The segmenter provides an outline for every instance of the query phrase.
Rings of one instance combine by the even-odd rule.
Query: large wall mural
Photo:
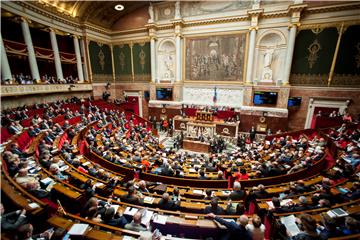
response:
[[[238,33],[240,34],[228,35],[223,35],[203,37],[186,38],[186,60],[185,72],[186,80],[190,80],[227,81],[243,81],[244,71],[244,66],[246,43],[246,33]]]
[[[107,82],[112,81],[112,69],[111,50],[109,45],[100,42],[90,41],[89,44],[89,52],[91,65],[92,75],[93,82]]]

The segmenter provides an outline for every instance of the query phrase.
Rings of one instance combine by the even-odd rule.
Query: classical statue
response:
[[[154,22],[154,10],[152,5],[150,2],[150,5],[148,9],[148,12],[150,17],[148,21],[149,22]]]
[[[181,18],[180,7],[180,1],[176,1],[175,6],[175,19],[177,19]]]
[[[263,68],[262,77],[261,81],[264,82],[273,82],[272,75],[272,71],[271,66],[273,58],[274,49],[267,49],[264,55],[264,61]]]
[[[270,49],[266,51],[264,57],[264,68],[269,68],[271,67],[272,59],[274,51],[273,49]]]

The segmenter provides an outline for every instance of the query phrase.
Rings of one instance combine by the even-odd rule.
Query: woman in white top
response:
[[[246,225],[246,229],[250,232],[253,240],[263,240],[264,238],[265,228],[264,224],[262,224],[260,217],[256,215],[254,215],[254,216],[250,222],[250,223]]]

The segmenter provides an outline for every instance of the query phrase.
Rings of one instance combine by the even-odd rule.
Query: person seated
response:
[[[52,163],[50,166],[49,170],[54,176],[55,177],[60,180],[67,180],[68,178],[68,176],[63,175],[61,172],[58,164]]]
[[[260,184],[257,187],[257,188],[253,193],[256,199],[260,199],[269,198],[270,196],[270,195],[266,190],[264,185]]]
[[[32,224],[24,224],[19,227],[16,232],[17,238],[18,239],[24,240],[41,239],[51,239],[52,236],[54,232],[50,230],[47,230],[39,234],[35,235],[33,235],[33,228]]]
[[[234,190],[230,193],[229,198],[230,200],[235,201],[239,201],[245,198],[245,191],[241,190],[241,186],[240,182],[234,182],[233,189]]]
[[[329,215],[325,213],[321,213],[320,215],[321,219],[321,225],[320,229],[318,226],[318,231],[319,231],[321,236],[325,239],[341,236],[342,234],[342,233],[337,227],[337,223],[335,219],[330,217]]]
[[[140,205],[142,204],[142,199],[138,197],[137,192],[136,194],[136,189],[132,186],[128,188],[128,193],[120,198],[123,200],[123,201],[131,204]]]
[[[128,225],[128,222],[124,216],[120,216],[117,212],[116,214],[114,207],[110,207],[106,209],[104,215],[102,219],[102,223],[112,226],[117,227],[124,228],[127,223]]]
[[[158,206],[161,209],[167,210],[171,210],[173,211],[178,210],[179,206],[174,201],[170,199],[170,195],[168,193],[164,193],[162,196],[161,200],[159,201]]]
[[[132,222],[126,224],[124,228],[130,230],[140,232],[140,231],[144,231],[148,230],[148,228],[144,226],[141,222],[143,214],[143,211],[139,210],[141,211],[136,212],[133,218]],[[145,210],[144,208],[143,210]]]
[[[26,210],[24,209],[11,212],[4,214],[5,210],[3,205],[4,204],[0,203],[0,211],[1,225],[1,229],[3,232],[6,231],[11,231],[15,230],[20,226],[26,223]]]
[[[218,205],[218,199],[217,197],[213,197],[211,200],[210,206],[205,207],[204,212],[205,214],[212,213],[218,215],[223,215],[225,212],[223,208],[219,206]]]
[[[143,180],[141,180],[138,184],[138,192],[143,193],[149,193],[149,191],[146,186],[146,182]]]
[[[297,199],[299,200],[298,204],[297,204],[292,207],[292,211],[297,212],[301,212],[306,210],[311,209],[311,206],[309,205],[305,196],[301,196]]]
[[[36,182],[38,183],[38,179],[34,178],[36,177],[30,176],[28,174],[28,170],[25,168],[21,168],[18,173],[15,177],[15,181],[20,185],[24,187],[29,183]]]
[[[260,216],[254,215],[250,221],[246,226],[246,228],[249,232],[251,234],[252,240],[263,240],[264,238],[265,228],[264,224],[262,224]]]
[[[202,180],[207,180],[208,179],[206,175],[205,176],[205,171],[201,169],[199,172],[199,179]]]
[[[323,236],[317,233],[317,225],[316,221],[311,215],[307,214],[302,214],[297,220],[300,227],[301,232],[291,238],[293,240],[304,240],[304,239],[308,240],[312,240],[321,239],[319,240],[326,239]]]
[[[251,240],[252,238],[250,233],[246,228],[246,227],[248,223],[248,217],[245,215],[241,215],[239,219],[240,225],[235,222],[231,221],[227,221],[219,217],[212,213],[210,213],[206,216],[216,221],[227,228],[228,232],[226,234],[222,239],[235,240],[240,240],[238,239],[245,240]]]

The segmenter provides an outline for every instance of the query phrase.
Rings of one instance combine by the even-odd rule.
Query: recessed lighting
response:
[[[122,4],[119,4],[115,5],[114,9],[118,11],[120,11],[124,10],[124,6]]]

